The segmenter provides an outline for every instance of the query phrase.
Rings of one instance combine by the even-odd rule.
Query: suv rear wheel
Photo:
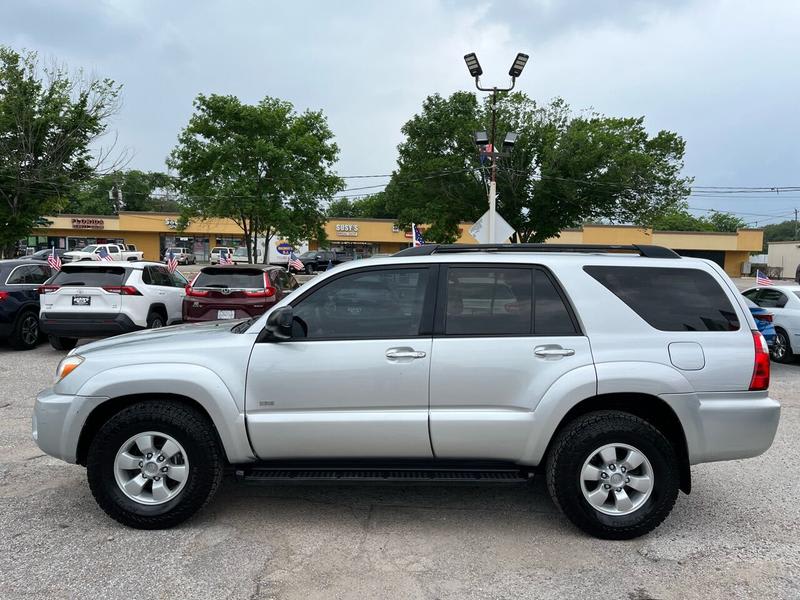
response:
[[[160,328],[165,326],[165,320],[163,316],[160,312],[156,311],[151,311],[148,315],[146,320],[147,328],[150,329]]]
[[[191,407],[167,401],[150,401],[133,405],[116,414],[99,429],[90,446],[87,459],[87,472],[89,484],[96,501],[107,514],[122,524],[139,529],[157,529],[168,528],[182,523],[210,501],[219,486],[223,472],[223,458],[211,425],[205,416]]]
[[[14,349],[21,350],[27,350],[35,348],[39,341],[40,333],[38,315],[35,311],[27,310],[20,314],[15,323],[9,339],[9,343]]]
[[[547,461],[546,476],[549,491],[555,503],[574,524],[591,535],[606,539],[630,539],[646,534],[655,528],[667,517],[675,502],[679,487],[679,465],[675,451],[663,434],[643,419],[618,411],[600,411],[581,416],[566,426],[555,439]]]

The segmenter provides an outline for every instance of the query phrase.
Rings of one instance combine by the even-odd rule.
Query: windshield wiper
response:
[[[257,317],[252,317],[248,319],[235,325],[231,330],[231,332],[236,333],[242,333],[246,331],[257,319]]]

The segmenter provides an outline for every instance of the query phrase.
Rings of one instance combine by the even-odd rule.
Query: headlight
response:
[[[84,358],[78,355],[72,355],[66,357],[60,361],[56,371],[56,382],[61,380],[77,368],[84,360]]]

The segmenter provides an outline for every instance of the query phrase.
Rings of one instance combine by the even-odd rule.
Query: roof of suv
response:
[[[66,268],[73,269],[77,267],[81,268],[119,267],[141,270],[147,266],[159,266],[164,267],[163,263],[151,261],[102,261],[95,260],[91,261],[83,261],[67,263],[61,268]],[[30,264],[30,261],[25,261],[29,264]]]

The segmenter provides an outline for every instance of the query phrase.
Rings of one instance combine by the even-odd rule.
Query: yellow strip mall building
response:
[[[178,215],[147,212],[122,212],[117,215],[61,215],[45,218],[49,226],[34,230],[27,240],[28,250],[54,247],[66,250],[80,248],[93,243],[118,243],[135,244],[147,260],[159,260],[167,247],[185,247],[194,253],[198,263],[208,260],[211,248],[218,246],[237,247],[243,242],[242,231],[233,220],[221,219],[193,220],[184,230],[178,231]],[[707,258],[719,263],[731,277],[740,276],[750,254],[762,252],[763,231],[755,229],[745,229],[732,233],[655,231],[634,226],[585,225],[581,228],[562,231],[560,236],[547,242],[575,244],[650,244],[668,247],[683,255]],[[397,226],[393,220],[371,219],[331,219],[326,225],[327,240],[323,245],[365,257],[375,254],[390,254],[410,246],[411,235]],[[458,243],[477,243],[469,233],[470,223],[462,223]],[[311,239],[309,249],[317,249],[320,243]],[[275,245],[282,240],[271,240]]]

